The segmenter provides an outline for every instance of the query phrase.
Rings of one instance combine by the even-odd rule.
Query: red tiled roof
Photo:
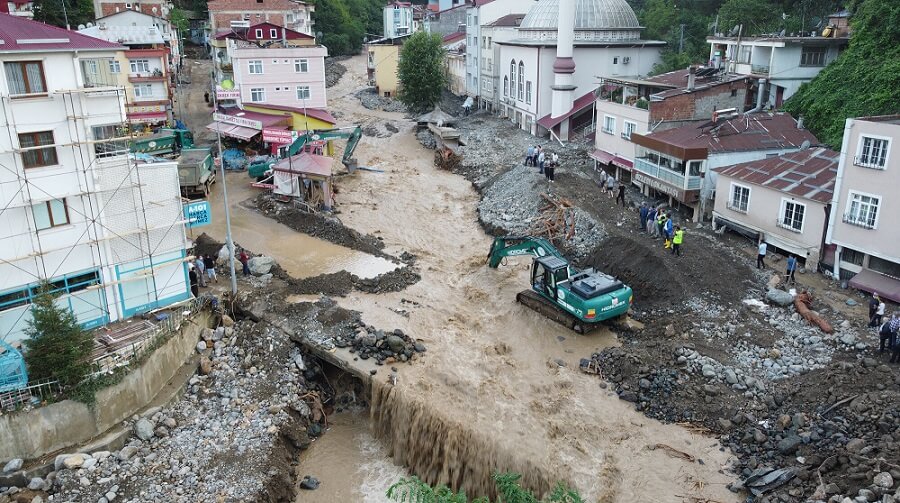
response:
[[[762,150],[770,150],[800,147],[803,142],[818,143],[816,137],[806,129],[798,129],[796,122],[789,114],[783,113],[769,114],[765,112],[748,116],[742,115],[730,120],[721,120],[717,123],[707,122],[691,124],[676,128],[642,135],[635,133],[635,137],[643,137],[681,148],[706,148],[709,153],[717,153]]]
[[[337,119],[324,109],[310,108],[294,107],[264,103],[253,103],[247,105],[260,108],[285,111],[303,114],[316,119],[333,124],[337,124]]]
[[[307,3],[290,0],[264,0],[250,3],[245,0],[212,0],[207,3],[208,10],[211,12],[226,11],[250,11],[254,12],[267,11],[291,11],[296,10],[298,4],[304,5]]]
[[[443,43],[451,43],[465,38],[466,34],[463,32],[457,32],[459,31],[445,35],[442,39]]]
[[[125,50],[124,46],[88,36],[72,31],[19,17],[6,14],[0,14],[0,52],[26,51],[31,52],[52,51],[89,50]]]
[[[596,98],[593,91],[591,91],[578,98],[574,101],[572,109],[559,117],[555,118],[552,118],[550,113],[536,122],[546,129],[550,129],[561,123],[566,119],[587,107],[593,104]]]
[[[477,8],[478,7],[485,5],[494,1],[495,0],[474,0],[474,4]]]
[[[302,33],[267,22],[251,25],[247,30],[245,35],[232,29],[228,29],[224,30],[214,38],[218,40],[222,40],[231,38],[250,41],[255,40],[272,40],[270,36],[270,29],[276,29],[278,34],[276,40],[281,40],[282,36],[282,30],[284,30],[285,37],[289,40],[306,39],[313,39],[313,36]],[[256,29],[263,29],[263,38],[257,38],[256,36]]]
[[[831,201],[839,162],[839,153],[825,148],[813,148],[790,153],[780,156],[715,168],[714,171],[724,176],[749,183],[771,188],[785,193],[827,204]]]
[[[526,14],[509,14],[499,18],[493,22],[488,24],[488,26],[499,27],[516,27],[520,25],[522,21]]]

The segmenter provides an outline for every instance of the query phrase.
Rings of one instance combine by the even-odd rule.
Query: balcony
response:
[[[164,82],[169,78],[160,72],[155,73],[133,73],[128,75],[128,81],[132,83],[153,82]]]
[[[847,224],[857,226],[866,229],[875,229],[875,215],[863,215],[848,213],[843,215],[842,221]]]
[[[770,67],[766,65],[751,65],[751,73],[755,75],[766,76],[769,74]]]
[[[674,171],[656,165],[649,162],[645,159],[637,158],[634,163],[634,169],[668,184],[684,190],[696,190],[700,189],[702,178],[698,176],[686,176]]]
[[[885,170],[886,164],[886,158],[882,157],[878,158],[872,156],[866,155],[858,155],[854,157],[854,165],[866,168],[878,170]]]

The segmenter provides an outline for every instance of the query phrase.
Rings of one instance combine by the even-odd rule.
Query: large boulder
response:
[[[146,418],[141,418],[135,423],[134,428],[134,432],[137,437],[144,441],[147,441],[153,438],[154,434],[154,424]]]
[[[228,245],[223,245],[219,251],[217,255],[217,262],[220,263],[227,264],[230,257],[231,256],[228,249]]]
[[[258,276],[268,274],[275,263],[274,258],[263,256],[258,256],[250,259],[248,265],[252,274]]]
[[[793,296],[788,292],[775,288],[771,288],[767,291],[766,298],[771,303],[781,306],[787,306],[793,304]]]

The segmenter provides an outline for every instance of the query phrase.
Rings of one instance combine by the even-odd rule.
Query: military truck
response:
[[[193,197],[200,196],[205,197],[209,194],[211,185],[215,183],[216,175],[212,156],[209,148],[186,148],[181,151],[181,155],[177,158],[178,164],[179,182],[183,197]]]

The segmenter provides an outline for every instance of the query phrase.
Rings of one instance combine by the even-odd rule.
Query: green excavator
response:
[[[586,333],[602,321],[624,316],[629,309],[633,298],[632,289],[614,277],[592,269],[579,270],[572,266],[552,244],[544,239],[527,236],[521,237],[495,237],[488,256],[488,267],[497,268],[505,257],[530,255],[534,257],[531,270],[531,289],[520,292],[517,296],[518,302],[579,333]]]
[[[362,136],[361,126],[353,126],[339,128],[322,130],[312,130],[299,135],[295,141],[289,146],[285,158],[298,154],[310,141],[325,141],[335,139],[348,139],[341,161],[351,174],[358,168],[358,162],[352,156]],[[275,164],[276,160],[268,160],[252,164],[248,167],[248,173],[250,177],[259,181],[265,178],[271,167]]]

